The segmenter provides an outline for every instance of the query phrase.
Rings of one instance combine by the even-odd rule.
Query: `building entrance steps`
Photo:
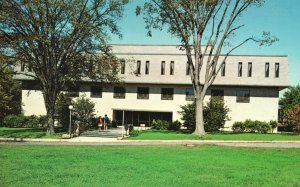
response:
[[[92,130],[85,131],[80,134],[80,137],[91,137],[91,138],[93,137],[98,138],[96,137],[105,138],[115,138],[122,137],[122,130],[123,130],[122,126],[120,126],[116,128],[111,128],[106,131]]]

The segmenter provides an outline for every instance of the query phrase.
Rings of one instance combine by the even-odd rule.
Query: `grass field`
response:
[[[254,141],[258,140],[275,141],[292,141],[294,140],[299,141],[300,139],[300,135],[288,134],[270,134],[248,133],[220,133],[208,134],[202,137],[197,136],[192,134],[186,134],[167,131],[147,131],[143,132],[139,135],[134,137],[130,137],[129,139],[136,140],[189,140],[195,140],[199,139],[206,140],[241,140]]]
[[[3,138],[60,138],[62,137],[62,133],[57,133],[53,135],[51,135],[47,134],[45,129],[26,128],[12,128],[0,127],[0,137]]]
[[[198,146],[194,147],[178,146],[74,146],[68,145],[64,146],[44,145],[0,145],[0,186],[285,186],[299,186],[300,182],[299,178],[300,174],[300,149],[235,148],[228,147],[208,146]]]

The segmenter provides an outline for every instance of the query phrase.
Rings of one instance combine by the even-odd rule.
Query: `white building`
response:
[[[137,125],[144,124],[149,125],[153,119],[158,118],[169,120],[180,120],[180,116],[177,112],[181,110],[180,106],[192,101],[192,86],[190,77],[188,74],[186,53],[175,46],[167,45],[113,45],[113,51],[115,55],[122,59],[120,75],[123,79],[124,85],[113,85],[106,87],[89,82],[83,82],[78,89],[80,95],[85,94],[94,101],[97,115],[102,115],[106,114],[114,120],[121,121],[123,116],[123,110],[125,115],[125,123]],[[213,85],[207,92],[206,101],[213,95],[222,95],[226,104],[230,109],[229,115],[232,119],[225,124],[228,129],[235,121],[242,121],[246,119],[259,120],[264,121],[277,120],[278,116],[278,109],[279,91],[289,86],[288,61],[288,57],[280,55],[233,55],[228,57],[225,68],[219,73]],[[26,80],[22,95],[22,99],[25,115],[40,114],[46,114],[42,93],[37,90],[33,90],[32,81]],[[25,85],[31,85],[28,89]]]

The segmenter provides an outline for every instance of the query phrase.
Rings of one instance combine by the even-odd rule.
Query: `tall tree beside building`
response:
[[[128,2],[128,0],[37,0],[30,1],[24,0],[2,0],[0,6],[0,35],[6,42],[0,49],[2,54],[13,59],[24,67],[30,68],[35,73],[23,73],[39,81],[43,94],[47,115],[48,132],[54,133],[54,125],[55,103],[58,95],[65,86],[70,83],[82,80],[92,79],[96,81],[106,82],[117,81],[117,59],[110,53],[110,49],[106,44],[111,33],[122,37],[116,22],[122,17],[124,7]]]
[[[279,102],[280,110],[281,108],[282,119],[282,123],[286,125],[291,127],[292,130],[299,133],[300,131],[300,85],[296,85],[298,86],[293,86],[289,87],[287,91],[283,94],[282,98],[280,98]]]
[[[194,133],[198,135],[205,134],[203,119],[203,101],[207,90],[212,84],[221,68],[225,65],[227,58],[233,51],[249,41],[257,42],[261,45],[269,45],[278,40],[276,37],[271,37],[269,32],[263,32],[262,37],[258,38],[253,36],[246,38],[235,45],[234,44],[228,45],[230,41],[245,25],[239,22],[243,13],[248,9],[252,7],[259,7],[264,4],[264,0],[151,0],[148,2],[144,3],[143,7],[136,7],[136,15],[143,14],[149,36],[151,36],[151,29],[158,29],[160,30],[165,29],[172,35],[180,39],[181,43],[181,49],[185,50],[189,67],[190,74],[195,96],[196,108],[196,127]],[[221,52],[225,54],[221,60],[220,58]],[[225,46],[227,46],[226,52],[224,53]]]
[[[4,60],[0,54],[0,124],[1,124],[5,116],[9,115],[10,114],[20,114],[21,112],[21,87],[19,82],[13,79],[13,72],[10,67],[9,64],[5,63]]]

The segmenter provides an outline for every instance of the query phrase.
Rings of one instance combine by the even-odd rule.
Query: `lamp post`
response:
[[[71,139],[71,122],[72,118],[71,114],[73,107],[72,105],[69,105],[70,115],[69,129],[69,135]]]

